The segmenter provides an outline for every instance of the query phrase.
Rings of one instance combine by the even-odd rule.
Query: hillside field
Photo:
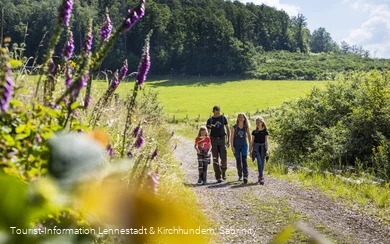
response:
[[[155,90],[159,93],[159,100],[164,104],[166,113],[171,116],[174,115],[179,119],[188,116],[195,119],[199,114],[201,118],[207,118],[211,113],[213,105],[220,105],[222,112],[228,115],[234,115],[240,112],[251,112],[281,105],[283,101],[293,99],[304,95],[308,92],[315,86],[319,88],[324,87],[326,83],[325,81],[292,81],[288,80],[280,81],[258,80],[243,80],[239,81],[233,80],[211,80],[190,79],[186,80],[164,80],[148,82],[145,89],[151,88]]]

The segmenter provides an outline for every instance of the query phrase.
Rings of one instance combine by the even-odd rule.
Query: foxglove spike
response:
[[[149,39],[147,39],[144,47],[143,54],[142,58],[141,59],[140,65],[138,69],[137,79],[137,83],[141,88],[146,79],[147,74],[150,68],[151,62],[150,64],[149,46]]]

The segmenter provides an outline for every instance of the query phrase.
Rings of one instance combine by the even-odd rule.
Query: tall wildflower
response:
[[[65,86],[68,88],[70,85],[72,81],[72,67],[70,67],[69,64],[66,70],[65,77]]]
[[[120,70],[119,76],[119,80],[122,81],[125,77],[128,71],[128,65],[127,58],[124,62],[124,64],[122,68]]]
[[[92,115],[90,119],[90,126],[91,124],[93,128],[94,127],[100,118],[103,112],[103,108],[107,105],[120,83],[125,77],[127,73],[128,69],[128,64],[126,59],[118,74],[118,69],[114,74],[114,79],[110,81],[109,85],[103,96],[101,96],[95,105]]]
[[[73,6],[73,0],[63,0],[61,5],[58,10],[58,23],[63,24],[67,27],[69,26],[70,18],[72,12]]]
[[[91,101],[91,96],[87,96],[85,97],[84,106],[85,108],[89,107],[89,105]]]
[[[133,131],[132,136],[134,137],[138,137],[138,136],[140,132],[140,126],[137,126]]]
[[[115,154],[111,145],[108,145],[106,148],[107,151],[110,157],[116,156],[115,155]]]
[[[155,150],[152,155],[151,158],[152,160],[156,158],[158,155],[158,149],[155,149]]]
[[[146,79],[146,76],[150,68],[150,57],[149,53],[150,41],[150,35],[148,35],[143,51],[143,53],[140,64],[138,70],[137,78],[137,83],[141,89],[143,84]]]
[[[120,81],[118,76],[118,72],[116,71],[114,74],[114,78],[111,82],[110,85],[111,90],[114,91],[119,85]]]
[[[36,87],[35,93],[35,97],[38,97],[38,94],[41,82],[42,77],[45,73],[47,77],[44,81],[44,86],[43,97],[45,105],[48,105],[49,103],[46,98],[52,96],[51,92],[50,87],[54,87],[54,79],[49,79],[49,74],[47,72],[49,68],[49,63],[53,56],[55,51],[55,47],[59,40],[61,32],[63,26],[69,27],[70,17],[72,12],[73,6],[73,0],[63,0],[58,10],[57,23],[53,32],[52,38],[49,45],[47,54],[44,59],[41,71]]]
[[[75,101],[76,100],[79,94],[80,90],[86,86],[87,85],[87,81],[89,78],[89,73],[88,71],[76,82],[78,82],[75,87],[73,91],[72,92],[72,97]]]
[[[98,50],[93,57],[94,61],[93,65],[93,69],[97,69],[103,59],[107,54],[121,34],[124,33],[132,28],[137,21],[138,21],[144,16],[145,12],[145,6],[146,0],[140,0],[139,5],[136,7],[128,10],[128,14],[124,19],[120,27],[114,32],[113,31],[112,37],[109,38],[107,42],[102,43],[97,49]]]
[[[6,111],[8,109],[10,101],[14,92],[14,82],[12,74],[11,67],[9,62],[9,58],[6,49],[2,48],[1,51],[1,60],[3,64],[2,71],[2,75],[1,80],[5,81],[4,82],[4,83],[0,85],[2,86],[2,90],[0,96],[0,108],[2,111]]]
[[[63,48],[62,52],[63,58],[64,56],[65,61],[68,61],[70,58],[74,50],[74,44],[73,35],[71,31],[70,30],[68,39]]]
[[[49,65],[49,74],[50,76],[54,76],[56,65],[53,60],[54,59],[51,59]]]
[[[92,26],[90,25],[88,33],[85,40],[84,47],[84,57],[87,57],[89,53],[92,48],[93,35],[92,32]]]
[[[119,86],[120,82],[124,79],[128,71],[128,64],[126,59],[124,62],[123,68],[122,66],[120,70],[118,75],[118,70],[114,75],[114,80],[110,83],[110,87],[114,90],[111,90],[111,93],[115,91],[115,89]],[[108,94],[111,95],[113,94]]]
[[[102,26],[100,30],[100,37],[102,41],[107,41],[109,38],[112,31],[112,27],[110,18],[108,14],[109,13],[107,13],[103,22]]]
[[[136,143],[136,148],[138,149],[143,145],[144,141],[143,133],[141,130],[141,134],[140,134]]]
[[[134,9],[134,8],[128,10],[129,14],[125,21],[125,26],[124,26],[126,31],[130,30],[134,25],[137,22],[144,16],[145,12],[145,1],[143,1],[138,9]]]

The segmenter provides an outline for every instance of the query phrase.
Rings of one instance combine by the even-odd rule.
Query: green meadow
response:
[[[273,107],[279,106],[285,101],[303,96],[309,92],[314,87],[321,88],[325,86],[326,81],[307,81],[285,80],[245,80],[223,79],[212,79],[185,78],[181,79],[170,79],[147,81],[144,85],[143,90],[146,91],[152,90],[158,93],[158,99],[164,106],[165,113],[170,116],[174,116],[178,119],[186,118],[187,114],[189,118],[196,118],[199,114],[202,119],[209,117],[213,106],[220,105],[222,112],[228,115],[235,115],[240,112],[248,112],[253,113],[257,111]],[[131,92],[134,87],[134,82],[122,82],[116,91],[122,100]],[[95,80],[93,84],[94,91],[100,94],[106,90],[107,85],[106,81],[100,80]],[[29,79],[35,83],[39,77],[29,75]]]
[[[159,101],[163,104],[167,115],[174,116],[178,119],[184,118],[188,115],[189,118],[196,118],[199,114],[201,118],[207,118],[211,113],[212,107],[219,104],[223,113],[230,115],[240,112],[251,112],[281,105],[285,101],[303,96],[315,86],[320,88],[325,86],[326,81],[300,81],[282,80],[278,81],[264,80],[237,80],[207,79],[174,79],[172,80],[159,80],[146,82],[144,89],[151,89],[158,92]],[[129,84],[120,84],[118,92],[122,98],[133,86],[133,83]],[[98,86],[105,86],[105,82],[97,82]]]

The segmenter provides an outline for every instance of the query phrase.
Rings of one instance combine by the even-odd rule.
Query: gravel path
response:
[[[193,189],[207,216],[214,221],[216,225],[215,232],[220,243],[267,243],[278,233],[289,224],[299,220],[303,221],[333,242],[340,243],[390,243],[390,229],[388,225],[382,225],[372,218],[352,209],[352,207],[336,201],[318,191],[305,189],[297,183],[288,182],[266,174],[264,187],[256,183],[257,175],[255,168],[249,168],[249,184],[243,184],[238,181],[234,160],[228,159],[227,180],[219,184],[215,180],[213,169],[211,163],[208,170],[208,185],[197,184],[198,174],[196,156],[193,146],[193,142],[181,137],[176,136],[177,144],[175,156],[181,164],[186,179],[185,184]],[[303,236],[299,231],[293,235],[292,243],[307,242],[307,237]]]

